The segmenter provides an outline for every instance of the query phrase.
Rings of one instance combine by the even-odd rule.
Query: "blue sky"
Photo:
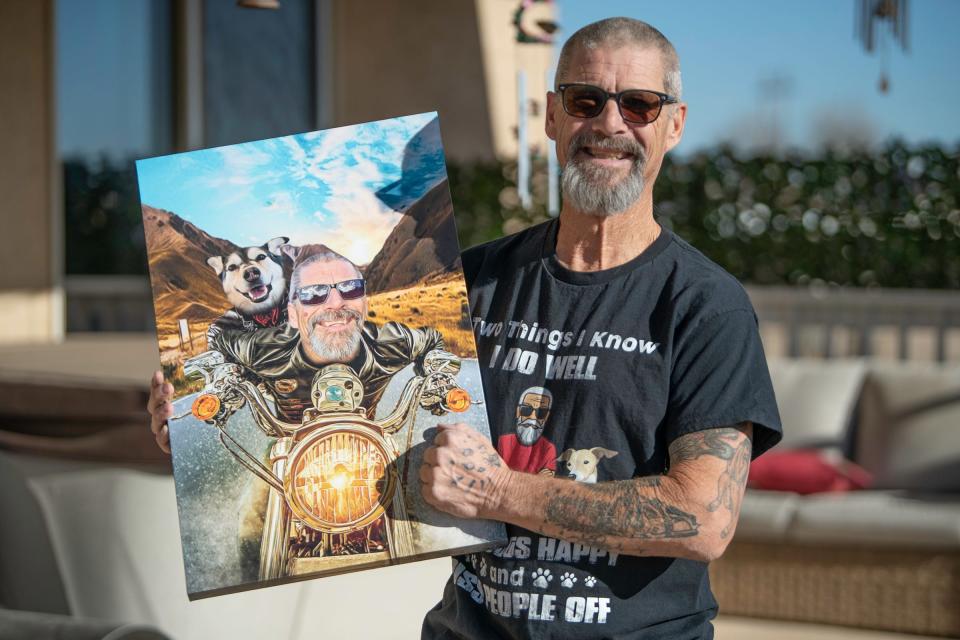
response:
[[[905,53],[896,45],[888,48],[891,91],[884,96],[877,91],[880,68],[880,53],[866,54],[855,35],[855,0],[805,0],[798,2],[759,0],[678,0],[674,2],[634,0],[557,0],[562,42],[582,25],[606,17],[621,15],[643,19],[658,28],[676,45],[681,61],[685,100],[689,103],[687,126],[679,152],[692,152],[727,139],[749,136],[751,126],[772,119],[775,106],[760,96],[759,81],[777,75],[788,78],[791,89],[776,108],[783,136],[789,144],[808,148],[818,139],[818,130],[827,120],[869,129],[877,142],[896,135],[916,144],[931,140],[954,145],[960,143],[960,74],[956,71],[960,55],[960,3],[956,0],[915,0],[909,3],[909,50]]]
[[[209,233],[242,246],[259,245],[278,235],[288,236],[293,244],[324,243],[359,264],[369,263],[401,216],[401,211],[446,177],[438,116],[435,112],[322,131],[172,155],[137,161],[141,203],[174,212]]]

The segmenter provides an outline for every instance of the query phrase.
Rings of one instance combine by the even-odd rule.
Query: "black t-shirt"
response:
[[[557,221],[552,221],[464,252],[463,259],[493,440],[511,468],[593,483],[660,474],[668,470],[668,444],[683,434],[750,421],[754,424],[753,457],[773,446],[781,438],[781,427],[754,312],[746,293],[735,279],[665,228],[648,250],[624,265],[599,272],[572,272],[555,259]],[[423,638],[710,638],[717,606],[710,589],[706,564],[686,559],[626,556],[587,545],[572,544],[509,525],[507,545],[496,550],[453,559],[454,571],[440,604],[426,615]]]

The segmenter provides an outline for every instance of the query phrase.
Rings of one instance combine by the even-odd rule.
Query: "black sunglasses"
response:
[[[545,419],[549,414],[549,407],[544,407],[534,408],[533,406],[526,404],[519,404],[518,408],[520,416],[524,418],[527,418],[536,413],[536,419],[541,420]]]
[[[362,297],[365,293],[365,279],[351,279],[332,284],[314,284],[301,287],[296,290],[296,297],[303,305],[318,305],[324,303],[327,299],[332,288],[336,288],[340,295],[345,300],[353,300]]]
[[[655,121],[661,113],[663,105],[677,103],[678,99],[667,94],[653,90],[631,89],[615,93],[610,93],[599,87],[587,84],[572,83],[559,85],[558,90],[564,110],[569,115],[580,118],[592,118],[601,114],[608,100],[612,98],[617,104],[621,117],[627,122],[643,124],[649,124]]]

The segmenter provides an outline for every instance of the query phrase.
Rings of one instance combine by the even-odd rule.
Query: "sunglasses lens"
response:
[[[329,292],[329,287],[326,285],[315,285],[307,287],[301,288],[298,293],[298,298],[303,305],[316,305],[321,304],[327,299]]]
[[[537,420],[543,420],[549,415],[549,407],[543,407],[535,408],[530,405],[522,404],[519,407],[520,417],[527,418],[535,415]]]
[[[354,279],[337,283],[336,286],[342,298],[346,300],[351,300],[359,298],[363,296],[365,292],[365,281],[362,279]]]
[[[574,85],[566,87],[563,93],[563,105],[566,112],[576,117],[585,118],[593,118],[604,109],[606,96],[600,88],[583,85]]]
[[[623,117],[629,121],[640,123],[650,123],[656,120],[661,108],[661,101],[658,95],[647,91],[639,90],[626,92],[620,96],[620,106]]]

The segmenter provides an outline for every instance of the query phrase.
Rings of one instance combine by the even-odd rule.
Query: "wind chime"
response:
[[[857,0],[856,11],[857,11],[856,22],[857,35],[868,54],[880,49],[881,71],[878,86],[880,92],[886,94],[890,90],[889,67],[889,50],[892,42],[899,44],[901,49],[906,51],[908,47],[907,36],[908,0]]]

